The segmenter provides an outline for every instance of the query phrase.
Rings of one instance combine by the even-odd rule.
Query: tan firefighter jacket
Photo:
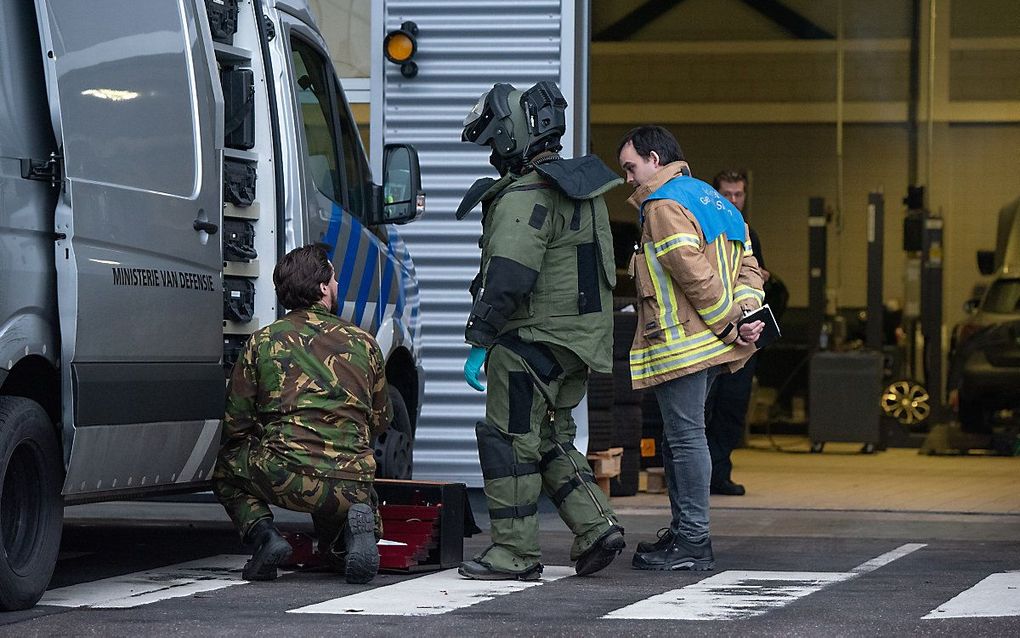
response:
[[[650,195],[684,172],[680,182],[699,190],[702,203],[723,206],[714,198],[722,199],[709,185],[691,178],[686,162],[674,162],[663,167],[646,183],[637,188],[628,201],[640,211],[642,220],[640,245],[632,258],[631,265],[638,296],[638,323],[630,354],[631,379],[634,389],[649,387],[716,365],[724,365],[731,371],[741,368],[754,351],[754,345],[737,346],[737,322],[745,312],[760,307],[764,300],[762,275],[752,253],[747,226],[739,220],[743,227],[742,237],[732,237],[723,232],[709,242],[696,215],[675,199],[649,199]]]

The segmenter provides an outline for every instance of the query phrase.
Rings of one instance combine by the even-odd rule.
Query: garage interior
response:
[[[749,176],[747,219],[759,234],[768,269],[790,293],[782,340],[762,356],[749,414],[746,447],[734,453],[734,479],[748,483],[746,500],[724,497],[727,506],[761,506],[818,501],[825,508],[850,509],[894,501],[895,488],[881,489],[846,478],[929,487],[903,490],[904,502],[930,490],[931,498],[914,504],[929,511],[978,507],[978,511],[1020,511],[1020,501],[1010,486],[1016,473],[1016,459],[989,457],[1016,453],[1015,416],[1009,411],[996,412],[996,438],[963,434],[947,396],[955,328],[971,316],[965,306],[994,280],[979,270],[977,252],[996,248],[999,213],[1020,197],[1020,4],[1010,0],[777,0],[595,0],[572,4],[589,9],[590,150],[615,168],[618,139],[630,128],[647,122],[665,125],[675,133],[696,176],[707,181],[722,168],[743,169]],[[830,352],[860,351],[868,337],[867,309],[878,279],[883,388],[902,380],[915,395],[928,395],[923,422],[902,422],[882,414],[881,406],[853,406],[877,423],[880,439],[870,447],[850,436],[811,455],[809,361],[824,330]],[[318,0],[330,47],[347,87],[369,76],[368,38],[369,9],[357,0]],[[823,202],[813,215],[823,217],[825,282],[812,299],[809,232],[812,199]],[[637,220],[626,200],[632,190],[624,185],[608,193],[607,200],[623,251]],[[869,195],[882,201],[878,268],[869,258]],[[918,250],[917,208],[941,226],[941,236],[932,252]],[[940,265],[941,296],[921,298],[929,259]],[[370,121],[367,91],[363,102],[351,105],[365,133]],[[907,205],[908,188],[920,186],[924,194]],[[632,294],[622,279],[618,292],[622,306]],[[926,355],[925,331],[930,348],[938,346],[935,366]],[[921,325],[936,312],[935,329]],[[840,506],[835,493],[850,499]]]
[[[937,0],[890,2],[707,0],[596,2],[591,5],[591,148],[612,164],[620,137],[633,126],[652,122],[669,127],[677,137],[696,177],[708,181],[722,169],[744,169],[749,178],[746,218],[759,234],[768,271],[781,278],[790,294],[783,341],[759,354],[757,381],[749,412],[746,448],[734,453],[734,481],[748,483],[747,500],[723,497],[727,506],[802,506],[813,502],[832,509],[858,509],[880,500],[895,508],[959,511],[962,489],[974,507],[1017,509],[1017,499],[1007,486],[1016,471],[1014,460],[975,467],[969,459],[928,461],[916,454],[1017,454],[1015,418],[1011,411],[998,412],[994,438],[960,432],[957,413],[946,404],[955,326],[967,318],[966,302],[980,294],[990,279],[978,270],[976,251],[995,248],[999,212],[1020,196],[1020,64],[1020,4],[1007,1],[950,2]],[[869,290],[869,240],[869,197],[880,192],[884,201],[878,284],[884,311],[882,387],[889,393],[893,383],[930,403],[930,412],[882,416],[878,405],[861,406],[850,387],[836,387],[827,395],[809,390],[810,353],[819,351],[818,336],[831,351],[853,351],[865,347]],[[813,460],[763,452],[822,451],[808,417],[824,410],[809,399],[841,412],[845,420],[875,419],[880,448],[902,446],[881,462],[851,458],[873,448],[843,444],[825,449],[841,458]],[[911,243],[907,197],[909,185],[924,187],[924,201],[911,203],[942,223],[942,299],[921,295],[927,262]],[[809,270],[810,199],[824,197],[826,281],[823,310],[812,306]],[[968,477],[1000,467],[1003,490],[985,490],[989,481],[931,490],[947,476]],[[635,224],[635,212],[625,201],[631,190],[623,186],[606,195],[618,229]],[[938,365],[926,362],[921,323],[936,303],[943,317],[930,333],[941,349]],[[812,312],[825,315],[825,336],[812,331]],[[870,484],[863,476],[881,476],[882,485]],[[902,490],[905,478],[922,489]]]

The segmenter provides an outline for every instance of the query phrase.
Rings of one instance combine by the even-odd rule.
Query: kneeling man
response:
[[[370,440],[387,427],[392,416],[381,350],[371,335],[337,316],[337,285],[334,269],[325,251],[317,246],[304,246],[288,253],[275,268],[273,277],[278,300],[290,313],[251,335],[234,367],[229,384],[222,445],[213,476],[214,490],[244,540],[256,547],[242,574],[246,580],[271,580],[277,577],[277,566],[290,558],[291,546],[276,530],[269,504],[311,514],[319,539],[319,547],[328,563],[344,568],[347,582],[368,583],[378,571],[377,537],[381,534],[373,482],[376,465]]]

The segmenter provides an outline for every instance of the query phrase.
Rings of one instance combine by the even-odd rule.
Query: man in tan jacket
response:
[[[739,370],[755,350],[755,344],[764,326],[760,321],[740,324],[743,315],[761,306],[763,299],[761,272],[752,253],[748,230],[739,211],[707,184],[692,177],[675,137],[661,126],[641,126],[625,134],[617,153],[628,183],[636,187],[629,201],[639,211],[642,241],[630,263],[639,299],[637,330],[629,356],[633,388],[653,388],[663,416],[663,458],[673,521],[655,543],[640,543],[632,563],[635,568],[654,570],[709,570],[715,565],[709,532],[709,487],[712,465],[705,434],[705,404],[709,388],[718,372]]]

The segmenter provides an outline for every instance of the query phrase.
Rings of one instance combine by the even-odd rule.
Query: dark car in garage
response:
[[[975,304],[973,314],[954,329],[948,387],[956,396],[960,421],[964,429],[973,432],[989,432],[993,424],[993,417],[1002,410],[1020,410],[1020,274],[1005,269],[990,285],[980,301]]]

